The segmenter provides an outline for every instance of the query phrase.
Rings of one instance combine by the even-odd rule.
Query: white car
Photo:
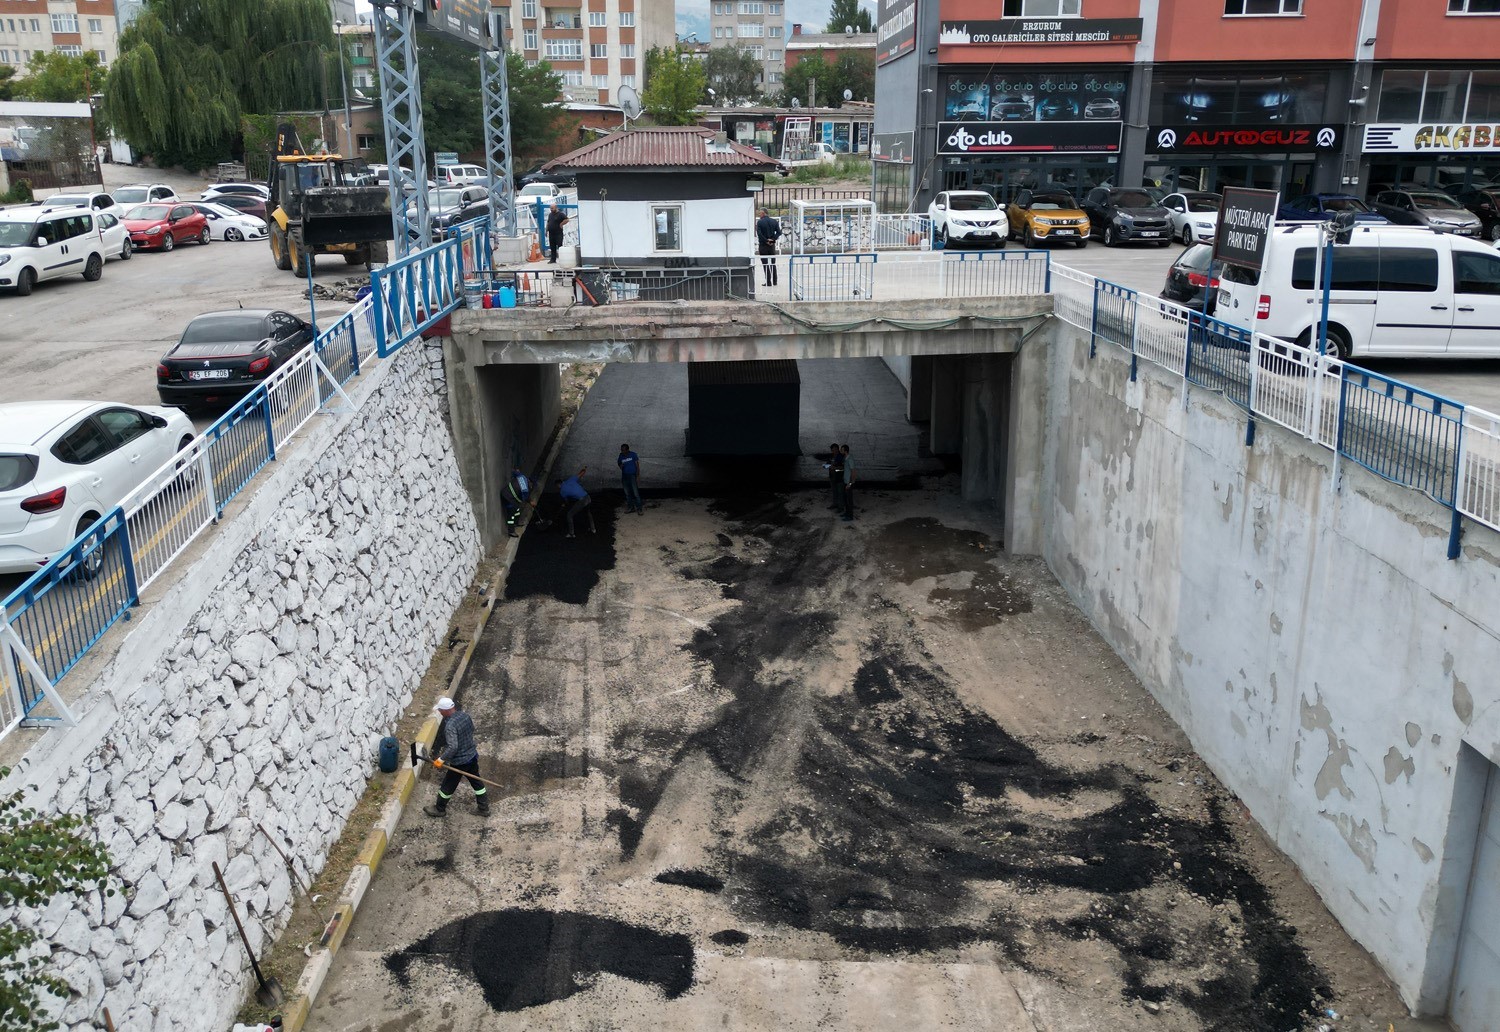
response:
[[[102,238],[96,226],[96,216],[82,209],[67,208],[45,213],[32,206],[0,210],[0,287],[11,288],[20,296],[30,295],[36,283],[78,274],[90,282],[100,280],[107,256]]]
[[[116,200],[111,194],[103,191],[77,191],[57,194],[42,200],[41,211],[46,212],[70,208],[82,208],[93,212],[106,211],[110,212],[118,218],[121,213]]]
[[[256,197],[262,200],[269,200],[270,192],[267,186],[257,183],[233,182],[213,183],[201,193],[200,200],[211,201],[218,196],[226,194],[235,194]]]
[[[33,573],[66,548],[97,519],[107,513],[143,481],[190,443],[195,431],[189,419],[178,409],[77,401],[37,401],[0,404],[0,573]],[[88,576],[98,571],[98,559],[91,569],[87,563],[81,572]]]
[[[988,243],[1004,248],[1009,232],[1007,213],[988,192],[973,190],[956,190],[940,192],[929,205],[928,214],[938,239],[945,242]]]
[[[488,177],[484,168],[470,164],[457,164],[453,165],[440,165],[436,167],[435,176],[439,184],[447,186],[462,186],[483,184],[487,182]]]
[[[100,211],[95,216],[95,225],[103,243],[105,259],[129,260],[132,256],[134,248],[129,231],[115,212]]]
[[[1182,191],[1165,196],[1160,203],[1168,210],[1172,236],[1186,245],[1211,242],[1215,239],[1218,219],[1222,198],[1220,194],[1194,191]]]
[[[261,240],[266,238],[268,231],[267,223],[260,218],[227,206],[206,200],[194,201],[187,204],[206,218],[212,239],[228,241]]]
[[[525,186],[515,194],[515,200],[518,207],[533,206],[539,199],[549,206],[555,200],[561,200],[565,202],[570,199],[568,194],[556,184],[547,182],[535,182]]]
[[[145,203],[164,202],[176,202],[178,198],[173,188],[164,184],[136,184],[117,188],[112,195],[118,204],[126,208]]]

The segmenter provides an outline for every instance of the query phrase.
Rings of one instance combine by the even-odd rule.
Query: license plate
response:
[[[224,379],[229,377],[230,371],[226,369],[208,369],[204,370],[192,370],[188,371],[187,375],[190,380],[201,380]]]
[[[973,231],[972,235],[976,237],[992,237],[996,235],[993,231],[983,230]]]
[[[1139,236],[1146,237],[1156,237],[1161,234],[1157,231],[1141,231]]]
[[[1071,229],[1055,229],[1053,231],[1054,235],[1061,236],[1069,236],[1074,235],[1075,231]]]

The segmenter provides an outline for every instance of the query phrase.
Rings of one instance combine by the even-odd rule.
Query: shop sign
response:
[[[914,51],[916,38],[916,0],[879,0],[878,6],[876,32],[876,64],[883,64]]]
[[[875,134],[872,156],[874,160],[909,164],[913,162],[914,150],[914,133],[909,131],[905,132]]]
[[[443,33],[477,47],[485,47],[489,44],[490,31],[489,20],[491,4],[487,0],[449,0],[442,4],[426,4],[416,7],[426,29]]]
[[[1259,271],[1262,267],[1268,240],[1279,204],[1279,192],[1237,187],[1225,187],[1222,191],[1222,199],[1213,255],[1215,260]]]
[[[1120,122],[1125,108],[1128,74],[1125,70],[1073,69],[1061,71],[1009,67],[1001,73],[948,75],[942,80],[943,96],[939,117],[946,120],[985,122],[1058,122],[1081,121]]]
[[[1298,125],[1250,126],[1211,126],[1195,125],[1151,126],[1148,130],[1148,146],[1153,146],[1156,153],[1168,154],[1177,153],[1186,154],[1225,151],[1246,152],[1339,151],[1343,142],[1342,127],[1313,124]]]
[[[1119,152],[1122,122],[1088,122],[939,122],[938,149],[939,154],[1040,153],[1094,152],[1099,153],[1115,153]]]
[[[1500,124],[1455,123],[1435,124],[1370,124],[1365,126],[1364,153],[1375,153],[1435,151],[1440,152],[1500,151]]]
[[[1010,18],[991,21],[942,21],[938,43],[945,45],[1039,44],[1054,45],[1140,43],[1143,19],[1033,18]]]

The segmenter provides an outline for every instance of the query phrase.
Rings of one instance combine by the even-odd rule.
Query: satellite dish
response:
[[[846,102],[852,100],[853,95],[851,90],[845,89],[843,92],[843,98]]]
[[[617,97],[620,106],[624,114],[627,123],[631,120],[639,118],[643,109],[637,90],[633,87],[628,85],[621,85],[618,90]]]
[[[794,97],[791,101],[791,106],[794,108],[801,108],[801,103],[800,98]]]
[[[855,28],[851,25],[846,25],[844,31],[846,35],[853,35],[855,32]]]

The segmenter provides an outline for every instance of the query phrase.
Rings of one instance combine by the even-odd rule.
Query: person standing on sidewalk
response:
[[[829,461],[825,465],[829,481],[831,494],[830,509],[837,511],[842,510],[844,502],[843,495],[843,455],[839,444],[834,443],[830,445]]]
[[[518,527],[523,525],[521,518],[523,510],[529,504],[534,510],[535,502],[531,500],[531,487],[529,479],[517,464],[512,469],[502,493],[502,505],[506,516],[507,534],[511,538],[519,537]]]
[[[581,478],[588,472],[585,465],[573,476],[558,481],[560,494],[564,503],[567,529],[566,537],[575,538],[575,517],[580,513],[587,515],[590,533],[598,533],[591,513],[587,510],[592,500],[581,484]]]
[[[854,512],[854,486],[857,480],[855,463],[850,453],[849,445],[845,444],[841,448],[842,461],[843,511],[842,519],[846,522],[851,522],[855,519]]]
[[[564,228],[570,217],[560,209],[560,201],[554,200],[546,220],[546,226],[550,255],[549,261],[554,265],[559,263],[559,254],[564,238]]]
[[[639,456],[626,443],[621,445],[617,463],[621,471],[623,488],[627,504],[627,511],[633,511],[638,514],[643,514],[643,504],[638,485],[640,466]]]
[[[433,817],[445,817],[448,805],[461,780],[469,782],[474,791],[478,812],[482,816],[489,816],[490,808],[485,785],[477,779],[479,772],[477,747],[475,743],[473,721],[467,712],[459,709],[450,697],[439,698],[436,709],[443,718],[443,747],[433,762],[433,768],[444,771],[444,778],[439,788],[435,803],[424,807],[424,812]],[[465,773],[474,777],[463,777]]]
[[[758,219],[755,226],[758,244],[758,252],[761,257],[765,280],[764,286],[775,286],[778,281],[776,260],[778,240],[782,234],[780,222],[770,216],[766,208],[760,208]]]

